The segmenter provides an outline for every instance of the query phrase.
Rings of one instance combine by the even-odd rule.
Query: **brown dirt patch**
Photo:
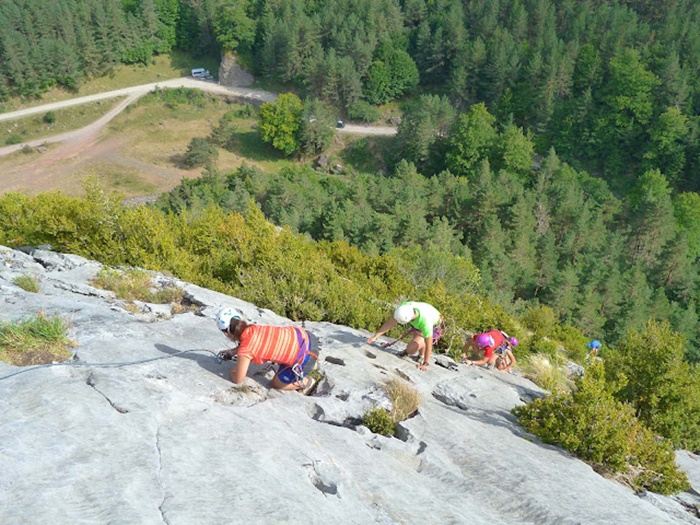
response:
[[[68,195],[78,196],[83,194],[83,182],[87,177],[94,176],[99,180],[105,189],[130,197],[160,194],[177,186],[183,177],[190,178],[199,176],[201,170],[186,170],[177,167],[177,152],[166,146],[162,151],[171,150],[166,161],[156,165],[141,161],[129,154],[134,148],[130,148],[126,138],[119,135],[100,140],[100,130],[89,130],[78,137],[58,144],[50,145],[44,153],[16,153],[2,160],[0,164],[0,192],[14,191],[31,195],[41,192],[47,192],[59,190]]]
[[[68,351],[57,352],[44,349],[37,349],[20,352],[5,352],[1,360],[15,366],[31,366],[51,363],[55,361],[62,362],[71,357],[71,353]]]

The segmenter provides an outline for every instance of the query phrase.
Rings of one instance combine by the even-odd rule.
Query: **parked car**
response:
[[[343,120],[338,120],[336,126],[338,128],[344,128],[345,126],[345,124]]]
[[[191,70],[192,77],[198,79],[209,79],[213,78],[209,71],[203,68],[195,68]]]

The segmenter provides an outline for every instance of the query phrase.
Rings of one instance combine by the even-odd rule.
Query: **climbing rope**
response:
[[[5,376],[0,377],[0,381],[10,378],[23,373],[43,368],[48,368],[58,366],[76,366],[99,367],[120,367],[146,363],[178,356],[190,352],[206,352],[211,354],[218,359],[218,354],[206,349],[194,349],[190,350],[186,350],[163,356],[136,361],[128,362],[98,363],[86,363],[78,361],[73,361],[40,365],[22,369]]]

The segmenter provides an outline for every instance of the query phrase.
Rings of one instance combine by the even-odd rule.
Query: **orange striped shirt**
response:
[[[289,326],[285,327],[258,325],[249,325],[241,335],[238,352],[238,356],[250,357],[252,363],[259,365],[270,361],[276,363],[290,366],[296,363],[299,350],[299,345],[296,330],[300,330],[308,349],[309,337],[305,330]]]

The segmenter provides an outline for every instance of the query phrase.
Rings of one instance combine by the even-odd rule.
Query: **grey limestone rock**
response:
[[[233,54],[227,53],[223,54],[219,70],[219,82],[221,85],[230,86],[247,87],[252,85],[254,81],[254,76],[239,66],[237,58]]]
[[[327,323],[305,323],[320,339],[319,371],[324,375],[313,396],[270,390],[271,370],[254,366],[242,386],[229,382],[230,362],[218,363],[213,354],[230,346],[214,326],[213,317],[221,305],[234,306],[256,323],[294,324],[289,320],[241,300],[187,283],[179,283],[197,309],[150,322],[117,306],[110,297],[86,293],[89,277],[100,265],[79,258],[37,250],[32,255],[0,247],[4,267],[22,265],[39,273],[42,280],[54,284],[50,293],[33,294],[13,288],[14,302],[0,302],[0,319],[14,319],[42,310],[69,317],[77,344],[75,361],[27,370],[0,364],[0,523],[13,524],[283,524],[546,524],[655,525],[699,522],[680,501],[637,496],[625,486],[604,478],[562,449],[543,444],[519,427],[509,410],[543,393],[523,377],[449,363],[420,372],[413,361],[397,357],[401,344],[389,350],[365,343],[369,333]],[[377,436],[358,423],[363,413],[372,406],[388,406],[381,384],[396,377],[406,381],[422,396],[418,413],[400,424],[397,437]],[[695,490],[700,489],[696,458],[688,456],[678,461],[690,470]],[[11,288],[0,271],[2,293]]]

